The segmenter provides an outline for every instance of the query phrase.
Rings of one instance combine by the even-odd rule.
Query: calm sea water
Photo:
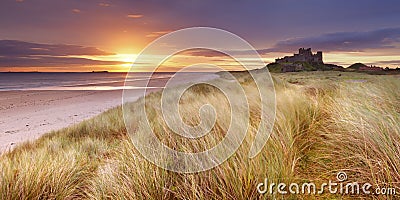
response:
[[[124,82],[126,77],[126,73],[0,73],[0,91],[27,90],[116,90],[124,88]],[[150,78],[150,73],[130,73],[128,79],[127,79],[130,83],[128,88],[141,87],[145,86],[145,84]],[[168,80],[174,73],[156,73],[151,76],[151,80]],[[154,87],[158,87],[156,84]]]
[[[187,82],[205,77],[210,77],[214,78],[218,77],[215,73],[186,72],[177,74],[166,72],[153,74],[144,72],[138,72],[136,73],[130,73],[128,77],[126,73],[0,73],[0,91],[29,90],[112,90],[145,88],[162,88],[170,78],[174,76],[175,79]],[[125,82],[127,83],[125,87]]]

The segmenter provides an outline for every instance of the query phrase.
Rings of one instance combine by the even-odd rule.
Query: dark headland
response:
[[[385,68],[377,66],[368,66],[362,63],[356,63],[346,68],[342,66],[337,65],[333,64],[328,64],[323,62],[323,51],[318,51],[315,55],[310,48],[300,48],[297,53],[291,56],[286,56],[282,58],[276,58],[275,62],[271,63],[266,66],[270,72],[277,73],[293,72],[310,71],[338,71],[361,72],[371,74],[383,75],[388,74],[400,74],[400,68],[392,69],[387,67]]]

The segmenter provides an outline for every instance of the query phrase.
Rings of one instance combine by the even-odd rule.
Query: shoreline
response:
[[[116,90],[114,91],[13,91],[1,92],[0,115],[0,152],[5,152],[12,149],[17,145],[24,142],[34,140],[49,132],[67,127],[91,118],[111,108],[121,105],[121,101],[122,90]]]
[[[0,154],[10,151],[19,144],[29,141],[33,141],[39,138],[46,133],[68,127],[94,117],[112,108],[122,105],[122,99],[123,89],[117,90],[28,90],[0,91]],[[220,77],[214,73],[201,76],[193,77],[189,76],[185,77],[178,81],[178,84],[199,80],[208,80]],[[133,93],[130,101],[134,101],[143,96],[142,90],[138,90],[137,94]],[[149,93],[162,89],[160,88],[147,89]]]

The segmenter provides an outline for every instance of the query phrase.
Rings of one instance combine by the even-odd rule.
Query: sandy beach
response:
[[[92,117],[121,104],[122,90],[115,90],[111,91],[10,91],[0,92],[0,151],[8,150],[17,144],[25,141],[37,139],[41,135],[50,131],[66,127]]]
[[[51,131],[67,127],[93,117],[107,110],[122,104],[122,94],[123,90],[79,90],[81,87],[69,88],[56,87],[59,89],[53,90],[47,90],[44,88],[37,90],[0,91],[0,153],[11,149],[22,142],[34,140]],[[199,75],[194,74],[180,77],[176,83],[190,82],[194,80],[210,80],[219,76],[215,74]],[[134,91],[128,101],[134,101],[143,95],[143,90],[137,90],[137,95]],[[161,86],[165,84],[168,79],[157,79],[151,82],[152,86]],[[123,82],[110,83],[107,87],[119,88],[123,86]],[[89,86],[93,88],[104,86],[101,84],[94,84]],[[150,92],[162,89],[160,88],[147,89]]]

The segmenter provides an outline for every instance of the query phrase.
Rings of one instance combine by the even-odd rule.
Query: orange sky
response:
[[[101,0],[81,1],[49,0],[9,0],[2,2],[0,13],[0,71],[127,71],[143,48],[159,37],[172,31],[190,27],[202,26],[219,28],[236,34],[247,41],[257,49],[266,63],[273,62],[275,58],[294,54],[300,47],[311,48],[315,51],[324,51],[324,62],[336,64],[346,67],[357,62],[394,68],[400,66],[400,29],[398,23],[400,16],[400,1],[389,0],[382,2],[366,0],[361,3],[343,0],[331,1],[306,0],[301,2],[296,0],[278,1],[230,1],[226,0],[216,1],[188,1],[172,0],[167,3],[159,0],[144,1],[130,0],[106,1]],[[182,54],[170,61],[165,62],[164,70],[175,70],[179,67],[205,62],[236,69],[236,63],[222,56],[194,55]],[[147,70],[142,67],[136,70]]]

